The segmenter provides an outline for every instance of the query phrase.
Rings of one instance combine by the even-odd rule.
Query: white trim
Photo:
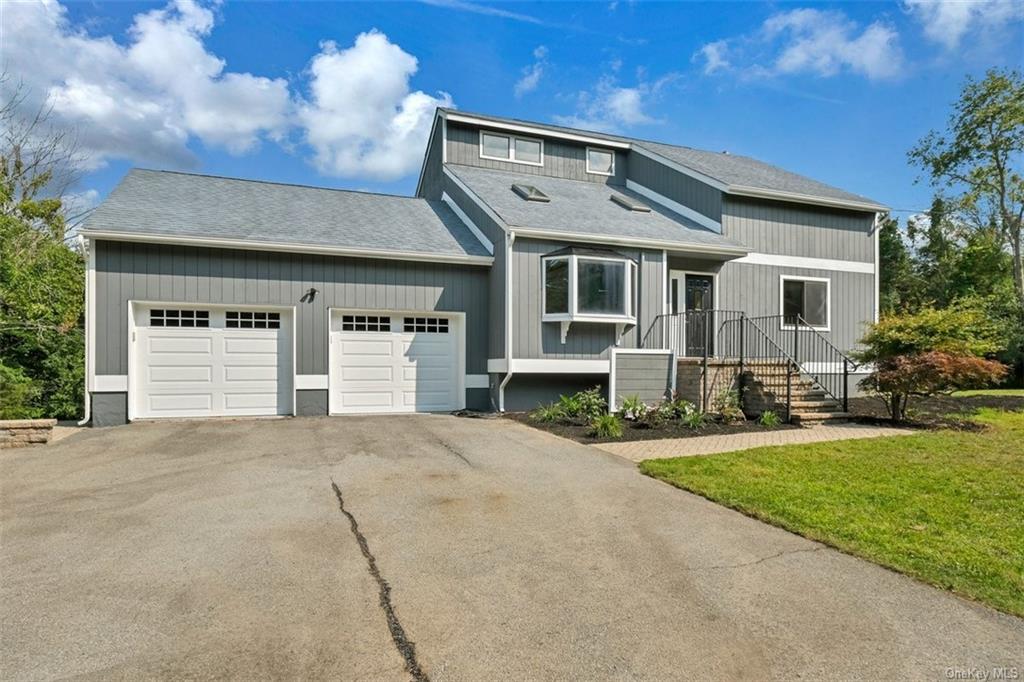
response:
[[[128,379],[127,375],[95,375],[93,382],[93,390],[96,392],[127,392],[128,388]]]
[[[465,114],[450,112],[442,112],[441,115],[454,122],[489,127],[494,129],[544,137],[551,137],[627,150],[632,146],[628,143],[574,133],[565,132],[527,125],[496,121]]]
[[[588,374],[605,374],[609,372],[610,366],[610,361],[601,359],[594,360],[576,359],[516,359],[511,362],[511,371],[515,373],[565,373]]]
[[[635,310],[637,306],[633,300],[633,280],[636,274],[637,266],[629,257],[614,257],[568,254],[561,255],[542,256],[542,288],[542,322],[562,322],[561,341],[565,344],[569,325],[573,322],[612,323],[623,325],[636,325]],[[579,313],[578,289],[579,267],[581,261],[602,261],[624,265],[624,312],[603,314],[599,313]],[[568,310],[563,313],[546,313],[546,291],[547,261],[566,260],[568,264]]]
[[[333,321],[336,315],[347,313],[399,316],[410,315],[426,315],[449,318],[453,323],[456,345],[457,366],[456,371],[456,410],[466,409],[466,313],[457,311],[447,311],[431,309],[418,310],[406,309],[327,307],[328,360],[328,415],[344,415],[348,413],[335,412],[333,404],[335,392],[333,386],[337,380],[336,371]]]
[[[874,274],[876,269],[874,263],[869,262],[805,257],[758,253],[750,253],[745,256],[731,261],[736,263],[810,269],[868,274]]]
[[[507,226],[503,219],[485,202],[478,196],[459,178],[448,168],[443,168],[444,175],[455,183],[467,196],[472,201],[482,210],[502,229],[508,233]]]
[[[487,361],[487,369],[488,373],[504,374],[507,370],[508,364],[505,358],[489,358]]]
[[[512,326],[513,320],[512,295],[513,272],[512,263],[513,248],[516,238],[516,231],[507,231],[505,242],[505,259],[504,263],[505,277],[505,326],[504,331],[505,375],[499,385],[498,394],[498,408],[501,413],[505,411],[504,402],[505,390],[513,375],[514,371],[512,358],[513,354]]]
[[[719,234],[723,233],[721,223],[697,211],[664,196],[628,178],[625,184],[627,188],[639,194],[671,211],[691,220],[708,229]]]
[[[442,122],[442,164],[447,163],[448,158],[447,149],[447,142],[448,138],[447,127],[447,117],[440,117]]]
[[[479,150],[479,157],[482,159],[500,161],[504,162],[537,167],[543,167],[545,155],[544,150],[544,139],[527,137],[519,135],[511,135],[504,133],[498,133],[483,129],[478,130]],[[509,142],[509,156],[506,158],[488,155],[484,153],[484,147],[483,138],[486,134],[495,137],[506,137]],[[540,162],[520,160],[516,158],[515,143],[520,140],[539,143],[540,149]]]
[[[516,232],[519,236],[565,242],[578,242],[600,244],[615,244],[624,246],[641,247],[655,249],[668,249],[675,251],[700,255],[712,254],[716,255],[739,256],[747,255],[748,251],[742,247],[719,246],[696,244],[690,244],[673,241],[640,239],[587,233],[577,233],[524,228],[517,227]]]
[[[494,252],[494,245],[475,224],[469,217],[446,192],[442,192],[442,201],[448,205],[459,218],[481,243],[492,256]]]
[[[617,360],[619,355],[638,355],[651,354],[668,355],[670,359],[670,367],[675,368],[676,360],[676,353],[670,349],[650,349],[612,348],[610,355],[609,380],[609,389],[608,403],[610,412],[614,412],[617,408],[616,396],[617,370]],[[669,388],[674,396],[675,393],[677,372],[672,370]]]
[[[615,170],[617,153],[614,149],[602,148],[597,146],[589,145],[585,149],[585,165],[586,173],[603,176],[610,177],[615,175]],[[610,153],[612,156],[611,172],[606,172],[591,170],[590,163],[590,154],[591,150],[601,152]]]
[[[799,193],[737,185],[730,185],[724,191],[731,195],[787,201],[797,203],[834,207],[860,211],[875,212],[886,209],[882,206],[874,203],[824,197]]]
[[[779,284],[779,311],[780,329],[794,329],[795,325],[789,325],[785,324],[784,309],[784,282],[789,281],[799,281],[826,282],[826,326],[819,326],[808,324],[808,326],[815,330],[827,332],[831,330],[831,311],[832,307],[831,294],[831,279],[823,277],[815,277],[781,274]]]
[[[874,218],[873,227],[873,242],[874,274],[873,321],[877,323],[880,318],[880,248],[879,240],[880,224],[880,213],[876,213]]]
[[[323,390],[329,388],[329,379],[327,374],[318,374],[314,375],[295,375],[294,385],[296,390]]]
[[[83,418],[77,425],[86,425],[91,419],[91,392],[94,379],[95,367],[96,328],[95,324],[96,304],[96,257],[95,252],[96,244],[83,236],[81,243],[87,254],[85,278],[85,335],[86,345],[85,354],[84,405]]]
[[[689,275],[702,276],[708,276],[712,278],[713,294],[712,309],[719,310],[719,288],[718,284],[719,272],[670,269],[669,272],[669,294],[671,294],[671,282],[678,277],[681,276],[683,280],[683,291],[678,299],[684,304],[684,310],[680,312],[685,312],[685,276]],[[669,298],[667,305],[671,314],[671,299]]]
[[[632,152],[661,164],[699,181],[721,191],[725,192],[729,189],[728,185],[718,180],[693,169],[673,161],[662,155],[639,146],[634,145],[631,149]]]
[[[190,236],[174,236],[139,233],[130,233],[95,231],[82,231],[90,239],[168,244],[263,251],[308,253],[392,260],[402,260],[426,262],[441,262],[461,264],[490,265],[494,262],[492,256],[462,256],[447,254],[432,254],[372,249],[359,249],[315,246],[302,244],[259,242],[236,239],[226,239]]]
[[[490,386],[488,374],[466,374],[464,381],[466,389],[488,389]]]

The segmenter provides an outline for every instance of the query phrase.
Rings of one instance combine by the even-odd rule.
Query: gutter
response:
[[[702,255],[707,254],[740,257],[748,255],[749,251],[743,246],[711,245],[688,243],[667,240],[650,240],[611,236],[588,233],[576,233],[516,227],[515,231],[519,236],[560,241],[618,245],[659,250],[666,250],[689,252]]]
[[[505,390],[514,373],[512,359],[512,324],[513,320],[512,305],[512,249],[517,235],[513,230],[507,233],[505,249],[505,287],[506,291],[505,302],[505,349],[506,373],[499,386],[498,407],[499,412],[505,412]]]

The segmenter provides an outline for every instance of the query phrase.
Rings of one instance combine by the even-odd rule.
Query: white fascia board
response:
[[[295,377],[295,390],[327,390],[329,387],[329,380],[328,375],[301,375],[297,374]]]
[[[736,257],[747,255],[748,251],[742,247],[717,246],[694,244],[663,240],[650,240],[604,235],[541,230],[515,227],[516,234],[523,237],[572,242],[580,242],[609,245],[608,244],[663,250],[681,251],[696,254],[705,254],[724,255]]]
[[[442,201],[447,204],[478,240],[493,257],[494,245],[476,225],[455,201],[446,192],[442,192]]]
[[[662,155],[642,147],[637,146],[633,146],[631,151],[659,163],[710,186],[723,192],[728,191],[729,188],[727,184],[693,169],[673,161]]]
[[[728,194],[733,195],[784,201],[813,205],[841,208],[853,210],[870,212],[885,211],[886,207],[874,203],[822,197],[797,193],[743,186],[731,185],[724,191]]]
[[[93,392],[127,392],[128,388],[128,379],[127,375],[94,375]]]
[[[569,359],[515,359],[510,361],[510,371],[517,373],[564,373],[587,374],[607,374],[610,370],[610,361],[603,359],[591,360]]]
[[[508,232],[508,227],[504,220],[485,202],[456,175],[445,166],[443,170],[445,176],[450,179],[482,210],[504,230]]]
[[[627,150],[631,148],[630,143],[575,133],[516,123],[497,121],[459,113],[448,112],[443,114],[447,120],[459,123],[464,123],[494,129],[552,138],[564,139],[609,148]]]
[[[697,211],[664,196],[632,180],[627,179],[626,188],[632,190],[667,209],[693,221],[704,227],[718,234],[722,233],[722,224],[702,214]]]
[[[433,254],[375,249],[363,249],[319,246],[302,244],[261,242],[233,239],[220,239],[203,237],[158,235],[142,233],[105,232],[89,230],[81,233],[90,239],[182,245],[202,247],[281,252],[306,253],[390,260],[400,260],[426,262],[439,262],[474,265],[493,265],[493,256],[479,256],[443,254]]]
[[[750,253],[746,256],[731,261],[737,263],[795,268],[802,268],[829,271],[849,272],[863,274],[875,274],[875,265],[871,262],[816,258],[758,253]]]

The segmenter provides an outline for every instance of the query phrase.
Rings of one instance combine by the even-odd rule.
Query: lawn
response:
[[[952,394],[956,397],[998,396],[1009,397],[1024,397],[1024,388],[1009,388],[1005,389],[991,389],[971,390],[959,391]]]
[[[710,456],[644,461],[640,466],[643,472],[747,514],[1016,615],[1024,614],[1024,413],[981,409],[973,418],[989,427],[981,431],[938,430],[907,436],[767,448]]]

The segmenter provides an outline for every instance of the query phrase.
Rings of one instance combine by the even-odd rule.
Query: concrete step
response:
[[[837,401],[829,399],[824,400],[795,400],[790,404],[793,411],[798,412],[811,411],[815,412],[822,411],[836,411],[840,410],[841,406]]]
[[[834,411],[830,412],[793,412],[791,416],[794,423],[798,425],[811,425],[828,422],[841,422],[848,421],[853,417],[852,413],[839,411]]]

